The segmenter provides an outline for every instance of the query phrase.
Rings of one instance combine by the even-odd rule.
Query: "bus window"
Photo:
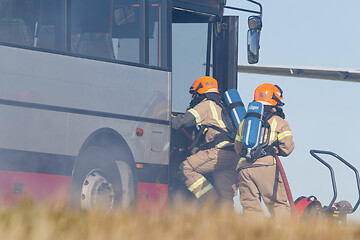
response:
[[[161,59],[166,56],[162,51],[166,51],[165,46],[166,39],[164,35],[165,35],[166,24],[165,23],[164,5],[164,1],[156,0],[150,0],[148,9],[149,9],[148,21],[149,43],[149,65],[163,67],[165,67],[165,59]]]
[[[64,8],[65,6],[65,2],[61,0],[41,0],[40,9],[40,13],[39,20],[36,26],[35,39],[35,46],[40,48],[56,50],[61,51],[65,51],[65,12]]]
[[[73,53],[110,59],[115,59],[111,34],[111,18],[112,0],[73,0],[71,3],[71,50]]]
[[[143,28],[141,26],[143,21],[142,14],[141,15],[143,6],[142,6],[140,1],[126,0],[114,0],[113,21],[113,41],[116,47],[115,53],[116,59],[129,62],[137,63],[141,63],[141,53],[140,49],[141,45],[141,38],[144,37],[141,33]]]
[[[20,45],[25,46],[33,46],[34,42],[34,38],[35,26],[38,18],[39,2],[34,0],[35,1],[27,0],[0,0],[0,42]]]
[[[191,99],[191,95],[188,92],[191,85],[195,80],[205,74],[205,66],[203,65],[206,61],[206,48],[208,23],[173,23],[172,28],[172,43],[173,53],[172,51],[173,71],[172,104],[172,112],[184,112],[189,104]]]
[[[152,0],[146,1],[147,6],[144,10],[143,1],[133,0],[114,0],[113,21],[113,28],[112,32],[113,36],[113,42],[115,46],[115,57],[119,60],[147,65],[162,67],[167,67],[166,60],[166,45],[167,41],[166,36],[166,8],[165,4],[166,0]],[[149,11],[145,14],[148,18],[144,19],[144,11]],[[147,29],[145,29],[144,24],[146,22]],[[145,32],[147,30],[147,36],[145,39]]]
[[[0,0],[0,42],[15,44],[23,46],[37,47],[47,49],[64,51],[64,34],[65,30],[64,25],[64,8],[65,4],[64,0]]]
[[[167,11],[170,11],[167,0],[58,0],[0,0],[0,43],[7,43],[43,49],[55,50],[60,52],[67,51],[80,55],[121,61],[164,68],[168,68],[170,64],[167,61],[169,52],[167,48],[168,44],[167,33],[168,26]],[[68,30],[71,36],[65,37]],[[70,40],[70,47],[65,41]],[[68,17],[65,13],[72,13]],[[70,1],[70,6],[66,5]],[[69,49],[64,48],[68,45]]]

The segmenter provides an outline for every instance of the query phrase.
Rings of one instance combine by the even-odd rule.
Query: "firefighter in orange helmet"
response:
[[[184,177],[185,183],[189,191],[193,193],[196,198],[201,200],[214,199],[233,206],[233,198],[236,193],[236,175],[235,170],[237,162],[237,156],[234,150],[233,142],[227,129],[226,124],[222,112],[223,107],[217,81],[211,77],[205,76],[197,79],[192,85],[189,92],[192,94],[192,100],[185,114],[172,119],[172,127],[175,129],[186,127],[196,126],[199,131],[198,135],[192,145],[194,148],[191,155],[180,165],[180,170]],[[203,174],[212,173],[214,181],[210,182]],[[196,139],[203,139],[198,141]]]
[[[262,207],[260,198],[262,198],[271,215],[277,218],[286,217],[290,217],[290,209],[287,200],[284,184],[276,165],[275,155],[282,156],[287,156],[294,150],[294,144],[291,130],[288,123],[284,119],[286,118],[281,107],[285,104],[281,101],[283,97],[281,88],[276,85],[265,83],[256,88],[254,95],[254,100],[260,102],[264,105],[264,116],[270,125],[269,144],[263,150],[259,158],[252,162],[248,162],[245,157],[246,151],[244,151],[242,141],[243,141],[244,121],[240,124],[235,141],[235,149],[240,158],[237,168],[239,170],[238,179],[240,198],[241,203],[243,207],[244,214],[251,214],[257,216],[263,216],[264,212]]]

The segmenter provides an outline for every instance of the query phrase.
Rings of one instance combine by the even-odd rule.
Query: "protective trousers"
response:
[[[236,182],[237,182],[235,170],[237,162],[237,156],[235,152],[216,148],[200,151],[195,154],[188,157],[183,163],[180,168],[185,178],[185,183],[189,190],[194,194],[197,199],[204,200],[213,199],[221,201],[223,203],[227,203],[233,206],[233,198],[236,194]],[[208,173],[212,173],[214,180],[214,186],[202,175]]]
[[[244,214],[252,215],[256,217],[264,217],[264,212],[260,198],[262,198],[271,215],[277,219],[287,218],[290,217],[290,208],[287,202],[287,197],[283,181],[279,172],[275,164],[274,165],[248,168],[241,170],[238,175],[240,198],[241,203],[243,207]]]

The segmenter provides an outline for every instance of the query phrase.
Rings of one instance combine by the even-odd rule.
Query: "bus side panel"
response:
[[[72,170],[74,165],[75,157],[66,155],[66,143],[68,120],[68,113],[0,104],[0,192],[0,199],[8,203],[15,203],[24,196],[30,196],[37,202],[50,199],[55,196],[63,194],[65,188],[69,187]]]
[[[68,121],[68,113],[58,112],[31,108],[0,104],[0,149],[9,149],[34,152],[54,154],[66,155],[66,144]],[[1,152],[0,161],[3,161],[5,157],[9,157],[3,152]],[[16,156],[19,158],[22,156]]]
[[[45,152],[53,152],[68,155],[77,155],[82,144],[89,135],[95,130],[106,127],[111,127],[120,133],[129,145],[137,162],[149,162],[161,164],[168,164],[169,145],[162,147],[163,143],[170,140],[170,130],[169,121],[170,115],[171,73],[164,71],[74,57],[0,46],[0,72],[2,79],[0,90],[0,104],[13,104],[32,108],[27,112],[34,112],[30,121],[23,125],[23,131],[15,131],[16,137],[6,134],[13,139],[21,139],[21,144],[14,143],[16,147],[25,150]],[[135,132],[138,127],[143,128],[145,132],[143,137],[135,138]],[[35,114],[37,108],[51,111],[44,118],[42,113]],[[0,149],[5,145],[9,145],[8,139],[0,137]],[[22,113],[16,112],[14,119],[25,118]],[[57,139],[50,133],[55,131],[62,135]],[[43,132],[34,132],[33,124],[37,130],[43,126]],[[41,140],[41,142],[31,139],[33,137]],[[60,145],[54,143],[62,141]],[[66,133],[66,141],[63,141]]]
[[[166,184],[159,184],[151,183],[139,182],[137,186],[138,186],[138,211],[142,213],[153,214],[155,214],[164,213],[166,209],[167,203],[168,189],[168,185]]]
[[[92,132],[102,128],[112,128],[121,135],[129,146],[136,162],[164,165],[169,164],[170,116],[171,73],[164,71],[100,61],[9,47],[0,46],[0,73],[2,77],[0,91],[0,127],[0,149],[6,149],[27,152],[18,158],[27,161],[28,166],[32,167],[35,158],[28,159],[28,152],[51,154],[76,157],[83,143]],[[37,170],[27,172],[36,180],[36,176],[30,173],[47,174]],[[144,130],[143,136],[137,136],[136,131],[137,127]],[[45,161],[40,161],[39,169],[46,165]],[[33,189],[34,193],[41,198],[42,194]],[[17,175],[22,171],[13,170],[12,174]],[[8,158],[0,155],[0,162]],[[38,183],[46,185],[46,180]],[[13,178],[11,185],[16,183]],[[0,170],[9,170],[1,167]],[[55,176],[46,176],[50,178]]]
[[[129,116],[155,119],[168,121],[170,116],[170,103],[169,88],[170,80],[169,73],[164,71],[88,59],[15,48],[0,46],[0,73],[1,77],[0,100],[7,100],[67,108],[111,114],[119,114]]]
[[[22,172],[6,171],[0,170],[0,200],[2,203],[13,204],[17,203],[19,201],[24,197],[28,196],[32,198],[35,202],[42,202],[52,200],[68,202],[69,198],[68,188],[70,187],[71,180],[71,176],[53,175],[48,174],[32,173]]]
[[[166,125],[141,122],[119,119],[112,119],[85,115],[71,114],[69,118],[68,140],[67,155],[78,155],[80,149],[87,138],[89,136],[95,131],[101,128],[108,128],[113,129],[121,135],[129,146],[135,160],[135,162],[161,164],[168,164],[169,160],[170,125]],[[139,136],[135,133],[137,128],[143,129],[143,135]],[[122,160],[121,158],[116,160]]]

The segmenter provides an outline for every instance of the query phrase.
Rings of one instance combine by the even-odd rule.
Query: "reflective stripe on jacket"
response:
[[[222,118],[221,113],[222,109],[215,102],[205,99],[192,108],[187,110],[184,115],[180,115],[172,120],[172,128],[178,129],[182,127],[199,126],[207,126],[208,129],[205,135],[205,143],[213,142],[214,139],[220,132],[210,127],[213,126],[222,129],[227,132],[226,126]],[[223,141],[216,145],[217,148],[222,148],[233,144],[228,141]]]

